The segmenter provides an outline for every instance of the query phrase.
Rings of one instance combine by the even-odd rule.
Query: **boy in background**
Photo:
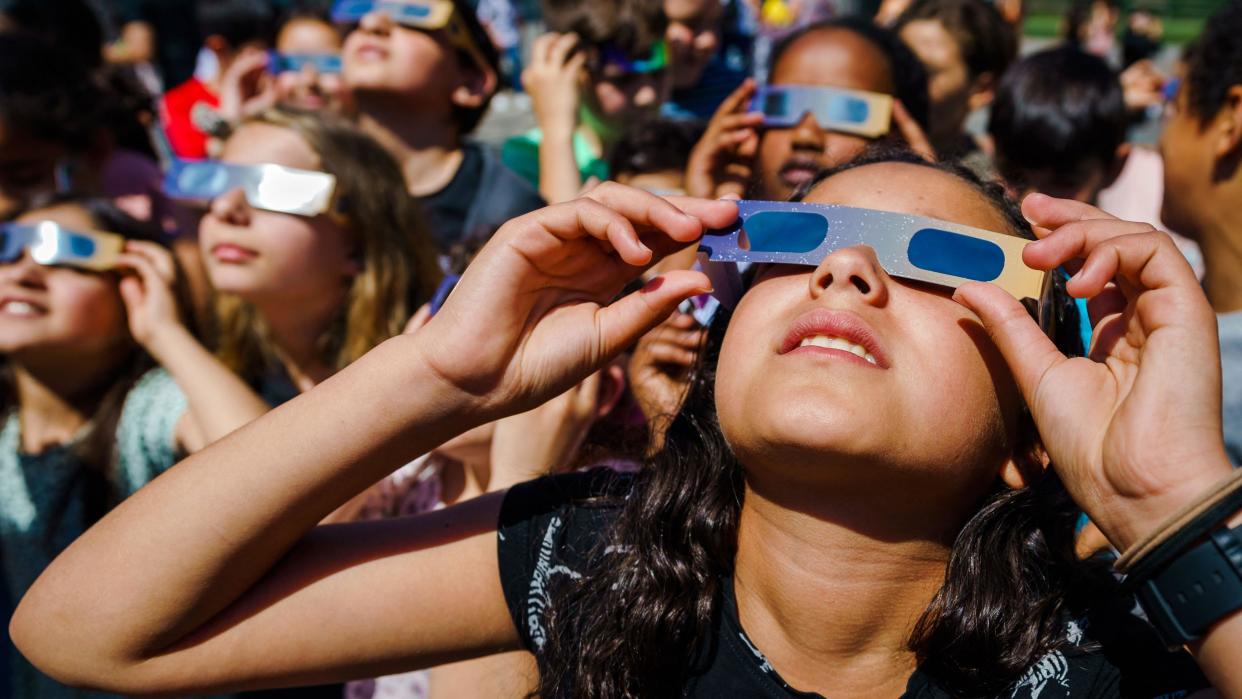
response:
[[[1231,0],[1205,23],[1202,35],[1187,49],[1185,75],[1174,102],[1169,107],[1160,144],[1165,163],[1162,219],[1175,229],[1197,241],[1202,249],[1206,270],[1203,285],[1218,318],[1223,374],[1223,430],[1227,450],[1236,467],[1242,464],[1242,207],[1237,206],[1242,200],[1242,41],[1242,0]]]
[[[660,0],[600,0],[594,3],[577,0],[545,0],[542,13],[550,31],[535,42],[529,67],[523,72],[523,84],[532,97],[538,128],[509,140],[502,149],[505,163],[537,187],[549,204],[574,198],[588,179],[605,180],[609,175],[605,157],[627,126],[657,114],[671,87],[665,31],[666,21]]]
[[[360,126],[390,152],[401,167],[410,193],[421,201],[430,228],[443,254],[460,245],[479,245],[507,220],[544,206],[536,190],[503,165],[497,152],[467,138],[484,115],[498,84],[498,54],[468,3],[463,0],[429,0],[447,19],[443,26],[433,27],[409,17],[395,17],[378,4],[354,18],[337,13],[334,18],[351,28],[343,47],[343,78],[352,93]]]

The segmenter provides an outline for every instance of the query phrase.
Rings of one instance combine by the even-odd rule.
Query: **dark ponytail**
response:
[[[636,477],[612,530],[601,538],[601,549],[581,577],[552,590],[545,643],[537,656],[541,675],[540,698],[678,697],[712,650],[703,646],[721,609],[720,582],[732,574],[744,488],[744,471],[727,445],[717,420],[714,393],[716,363],[729,318],[721,311],[713,321],[681,411],[669,426],[663,447]],[[944,584],[916,625],[909,642],[922,668],[957,696],[977,696],[1004,690],[1046,653],[1064,644],[1063,620],[1086,603],[1090,577],[1074,557],[1074,525],[1078,512],[1051,468],[1035,485],[1015,492],[999,483],[959,534],[953,546]],[[931,165],[907,151],[866,154],[852,166],[878,162],[908,162],[947,171],[972,184],[1006,215],[1016,233],[1032,236],[1027,223],[998,186],[985,185],[957,166]],[[1055,321],[1075,331],[1062,334],[1069,351],[1082,346],[1076,339],[1077,313],[1060,285],[1056,302]],[[1038,438],[1028,415],[1020,429],[1023,439],[1019,453],[1039,457]],[[815,182],[849,167],[823,173]]]

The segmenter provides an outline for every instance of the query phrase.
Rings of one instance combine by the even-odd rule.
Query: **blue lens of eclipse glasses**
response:
[[[284,54],[272,51],[269,54],[268,70],[273,74],[278,74],[286,72],[301,72],[308,66],[313,67],[319,74],[339,74],[342,69],[342,60],[339,55],[302,53],[298,54]]]
[[[378,10],[382,10],[388,13],[394,21],[411,20],[415,21],[429,18],[432,13],[433,9],[430,5],[421,3],[408,3],[391,0],[342,0],[333,6],[331,17],[334,23],[350,23],[359,21],[368,14]]]

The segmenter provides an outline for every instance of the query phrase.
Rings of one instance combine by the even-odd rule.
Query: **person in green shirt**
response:
[[[531,96],[538,128],[507,140],[501,153],[505,164],[534,184],[547,202],[554,203],[574,198],[585,183],[609,178],[606,156],[628,126],[657,114],[670,92],[667,49],[663,36],[667,21],[659,0],[615,0],[586,3],[563,0],[547,0],[542,5],[549,32],[535,42],[529,67],[522,73],[523,84]]]

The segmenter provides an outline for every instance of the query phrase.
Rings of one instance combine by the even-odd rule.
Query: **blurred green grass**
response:
[[[1164,37],[1165,43],[1184,43],[1196,37],[1201,30],[1205,20],[1201,17],[1186,18],[1178,17],[1164,18],[1165,33]],[[1029,37],[1040,38],[1052,38],[1060,35],[1062,16],[1058,14],[1044,13],[1032,14],[1027,16],[1024,23],[1024,34]]]

